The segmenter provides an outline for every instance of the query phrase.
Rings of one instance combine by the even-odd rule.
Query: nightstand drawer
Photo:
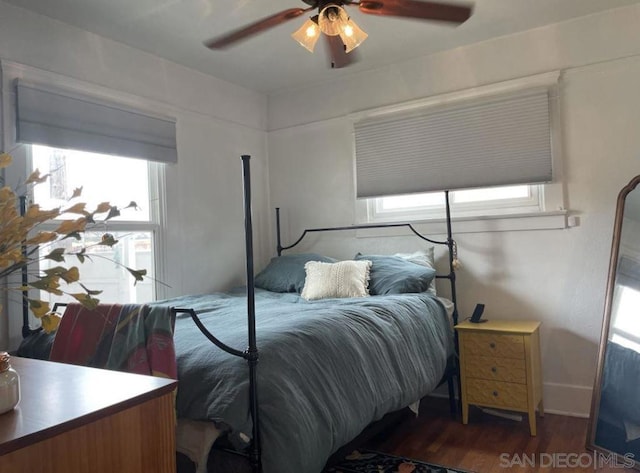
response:
[[[461,333],[462,342],[466,355],[500,357],[516,359],[524,359],[524,344],[523,337],[519,335],[509,335],[493,333]]]
[[[474,404],[508,408],[522,410],[527,410],[527,386],[523,384],[510,383],[471,378],[467,378],[466,394],[468,402]]]
[[[484,356],[475,356],[465,361],[465,372],[467,377],[472,378],[479,378],[489,380],[503,381],[524,384],[526,384],[526,368],[524,359],[504,358],[500,358]]]

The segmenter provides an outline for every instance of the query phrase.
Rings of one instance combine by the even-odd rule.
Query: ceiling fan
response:
[[[345,67],[355,60],[353,54],[349,54],[367,38],[367,34],[352,21],[343,6],[357,6],[360,12],[367,14],[449,22],[459,24],[464,22],[471,16],[472,10],[469,6],[458,5],[427,1],[411,0],[303,0],[310,7],[304,8],[290,8],[228,33],[205,42],[206,46],[211,49],[223,49],[249,37],[294,19],[310,11],[317,10],[317,14],[308,19],[292,36],[297,41],[312,53],[319,36],[323,33],[328,43],[332,68]]]

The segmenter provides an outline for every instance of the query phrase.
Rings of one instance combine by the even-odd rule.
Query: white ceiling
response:
[[[352,17],[370,36],[357,50],[359,60],[345,69],[332,70],[322,42],[311,55],[289,36],[304,22],[304,16],[280,25],[223,51],[211,51],[202,44],[206,40],[288,8],[308,6],[300,0],[10,0],[3,1],[34,11],[228,81],[262,92],[271,93],[283,89],[332,80],[354,72],[375,68],[404,60],[602,11],[640,2],[640,0],[479,0],[465,2],[474,6],[474,13],[468,21],[456,27],[440,23],[361,14],[355,6],[347,8]]]

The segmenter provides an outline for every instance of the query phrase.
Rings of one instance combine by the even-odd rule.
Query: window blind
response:
[[[356,164],[357,196],[363,198],[433,191],[517,184],[548,182],[552,180],[552,154],[549,98],[547,88],[542,88],[505,97],[486,99],[465,104],[425,109],[363,120],[354,124]]]
[[[172,163],[177,162],[175,119],[152,116],[147,112],[100,100],[96,98],[38,85],[16,81],[16,102],[17,106],[16,137],[19,143],[40,144],[58,148],[71,149]]]

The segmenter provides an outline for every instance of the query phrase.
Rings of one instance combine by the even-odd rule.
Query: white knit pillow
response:
[[[371,260],[363,260],[353,261],[349,260],[335,263],[327,263],[315,261],[310,261],[305,264],[306,279],[301,295],[304,299],[309,300],[328,298],[361,297],[369,296],[368,288],[371,264]]]

